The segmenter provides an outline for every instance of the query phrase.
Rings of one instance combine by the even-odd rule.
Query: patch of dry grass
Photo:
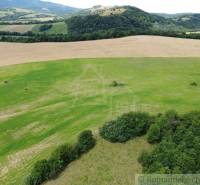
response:
[[[80,159],[74,162],[66,168],[66,169],[57,180],[51,181],[45,184],[48,185],[92,185],[134,185],[135,178],[135,174],[141,173],[141,167],[137,160],[140,154],[144,150],[151,150],[152,146],[147,143],[145,138],[137,138],[128,142],[124,144],[112,144],[100,138],[99,137],[96,147],[87,154]]]

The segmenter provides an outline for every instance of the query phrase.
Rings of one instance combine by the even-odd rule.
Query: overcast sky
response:
[[[76,7],[81,8],[87,8],[91,7],[95,5],[103,5],[107,6],[122,5],[132,5],[140,8],[146,11],[150,12],[169,13],[193,12],[200,13],[200,0],[47,0],[50,1],[60,3],[67,5]]]

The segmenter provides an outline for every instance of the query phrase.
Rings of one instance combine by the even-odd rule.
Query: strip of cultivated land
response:
[[[87,58],[110,57],[200,57],[200,40],[192,40],[186,39],[174,38],[155,36],[131,36],[133,37],[128,37],[116,39],[112,39],[93,41],[72,42],[64,43],[35,43],[31,44],[15,43],[0,43],[0,66],[30,62],[37,61],[50,60],[70,58]]]

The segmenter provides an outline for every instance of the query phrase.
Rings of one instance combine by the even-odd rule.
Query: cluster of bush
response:
[[[193,82],[189,84],[191,85],[189,86],[198,86],[197,82]]]
[[[54,26],[51,24],[44,24],[39,27],[39,31],[42,32],[46,31],[52,28]]]
[[[200,116],[200,112],[193,112],[182,115],[178,115],[175,111],[171,111],[157,118],[155,123],[151,125],[151,126],[147,134],[148,136],[148,141],[151,143],[157,143],[156,147],[154,148],[152,152],[143,152],[138,161],[142,164],[144,173],[169,174],[193,174],[200,173]]]
[[[124,114],[116,119],[107,123],[101,128],[100,129],[100,135],[105,139],[111,142],[125,142],[135,137],[145,135],[148,130],[150,126],[154,121],[155,118],[147,113],[139,112],[129,112],[131,113]]]
[[[128,113],[121,116],[115,120],[107,123],[100,129],[100,135],[105,139],[111,142],[125,142],[135,137],[147,134],[147,139],[150,144],[156,144],[154,148],[151,152],[143,152],[140,156],[138,160],[142,165],[144,173],[169,174],[193,174],[200,173],[200,112],[191,112],[186,114],[180,115],[174,111],[168,111],[168,112],[154,116],[150,116],[148,113],[134,112]]]
[[[111,87],[115,87],[124,86],[125,84],[121,82],[115,81],[111,81],[113,82],[110,84]]]
[[[38,161],[34,166],[29,176],[26,180],[26,185],[39,185],[48,180],[56,178],[67,166],[69,163],[77,159],[83,154],[87,152],[94,147],[96,142],[93,136],[91,131],[84,131],[79,135],[78,142],[74,145],[65,144],[58,147],[52,154],[49,159],[46,159]]]
[[[155,143],[159,143],[162,139],[163,137],[168,136],[173,134],[176,129],[176,128],[180,123],[180,119],[181,119],[179,115],[174,111],[169,111],[162,115],[158,116],[155,120],[155,123],[151,125],[151,126],[148,131],[147,135],[147,139],[149,143],[153,144]]]

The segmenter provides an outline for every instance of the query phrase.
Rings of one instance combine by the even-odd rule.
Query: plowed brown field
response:
[[[41,61],[58,59],[77,58],[87,58],[110,57],[200,57],[200,40],[191,40],[187,39],[173,38],[157,36],[132,36],[123,38],[92,41],[73,42],[59,43],[34,43],[30,44],[16,43],[0,43],[0,66],[30,62],[37,61]]]

